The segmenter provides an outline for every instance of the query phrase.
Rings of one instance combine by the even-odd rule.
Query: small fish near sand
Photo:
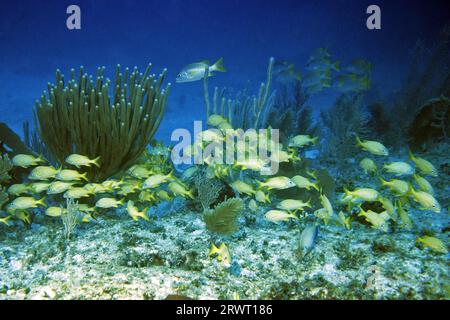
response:
[[[223,58],[221,58],[212,65],[207,60],[194,63],[188,65],[184,67],[176,77],[176,82],[179,83],[191,82],[200,80],[204,78],[206,70],[208,70],[208,77],[213,76],[215,71],[222,72],[227,72],[223,64]]]
[[[151,221],[150,220],[146,213],[147,211],[147,209],[142,210],[144,211],[139,211],[137,207],[135,206],[133,201],[129,200],[127,203],[127,205],[126,209],[131,218],[136,221],[140,218],[147,221]]]
[[[302,232],[300,236],[299,245],[299,249],[301,253],[302,258],[303,258],[311,252],[315,245],[316,240],[318,236],[319,230],[319,226],[314,224],[306,227],[305,228]]]
[[[448,254],[448,250],[445,244],[439,239],[435,237],[427,236],[423,236],[417,238],[416,242],[421,244],[423,247],[427,247],[434,251],[444,254]]]
[[[231,255],[229,250],[226,244],[222,243],[218,248],[214,243],[211,243],[211,248],[208,254],[208,256],[212,256],[217,254],[217,258],[219,262],[223,265],[230,265],[231,263]]]
[[[268,210],[270,211],[266,212],[265,217],[267,220],[277,224],[283,221],[288,221],[291,219],[299,220],[298,219],[298,218],[295,214],[289,213],[285,211],[281,210]]]
[[[95,206],[99,208],[103,208],[105,209],[112,208],[116,208],[123,205],[124,201],[124,199],[119,200],[112,198],[101,198],[96,202]]]

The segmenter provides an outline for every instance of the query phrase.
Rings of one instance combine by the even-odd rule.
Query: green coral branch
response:
[[[11,178],[8,172],[12,169],[12,164],[7,155],[1,156],[0,154],[0,184],[5,181],[7,181]],[[0,185],[0,210],[4,204],[8,201],[8,194],[5,188]]]
[[[6,155],[2,156],[0,154],[0,183],[8,180],[11,178],[9,174],[8,173],[12,168],[12,164],[10,160],[9,159],[8,155],[4,154]]]
[[[203,215],[203,219],[206,225],[207,229],[211,232],[220,234],[224,235],[228,235],[233,233],[238,230],[237,219],[239,213],[243,210],[244,206],[242,200],[238,198],[231,198],[227,200],[216,206],[215,210],[205,210]]]
[[[96,78],[87,75],[81,66],[77,80],[73,68],[69,80],[65,82],[63,74],[57,69],[56,76],[56,84],[48,84],[48,93],[44,91],[40,101],[36,102],[35,112],[37,121],[36,126],[40,137],[54,157],[61,163],[70,153],[77,153],[92,157],[100,156],[101,162],[100,169],[92,168],[89,173],[90,177],[100,180],[125,170],[137,160],[151,140],[161,122],[167,101],[171,83],[163,90],[162,83],[166,73],[166,69],[158,76],[150,74],[150,63],[144,73],[140,73],[136,66],[131,72],[127,67],[122,74],[119,64],[116,69],[116,74],[114,82],[104,76],[105,67],[98,68]]]
[[[265,126],[267,121],[267,116],[274,103],[275,97],[274,93],[270,91],[271,87],[273,73],[274,59],[272,56],[269,61],[267,72],[267,78],[265,83],[261,83],[257,96],[250,96],[244,93],[239,94],[235,99],[227,99],[225,96],[225,89],[221,89],[215,88],[213,98],[213,113],[221,115],[228,118],[228,121],[236,128],[242,128],[244,129],[253,128],[257,129]],[[211,111],[211,104],[208,90],[208,77],[204,77],[204,97],[205,101],[207,118],[209,118]],[[209,70],[206,68],[205,72]]]

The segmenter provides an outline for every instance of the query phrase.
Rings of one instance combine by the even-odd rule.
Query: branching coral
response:
[[[101,162],[100,168],[92,168],[88,175],[95,179],[103,179],[129,168],[143,152],[155,133],[161,121],[167,100],[170,84],[165,89],[161,88],[166,70],[158,77],[150,75],[150,64],[144,73],[139,73],[136,66],[131,73],[127,67],[122,75],[118,65],[114,83],[104,76],[104,67],[98,69],[96,78],[86,75],[82,66],[77,80],[73,68],[69,80],[65,83],[64,77],[58,69],[56,76],[56,84],[48,84],[48,98],[45,91],[37,105],[35,111],[37,122],[36,126],[40,137],[54,157],[61,162],[72,153],[82,154],[92,158],[100,156]],[[114,87],[110,97],[110,86]]]
[[[2,183],[10,179],[11,178],[9,174],[8,173],[12,168],[12,164],[9,159],[7,155],[1,156],[0,154],[0,209],[2,208],[3,204],[7,202],[8,198],[8,195],[6,191],[3,186],[1,186]]]
[[[442,138],[447,141],[450,137],[450,99],[443,96],[437,98],[431,99],[424,104],[418,111],[408,131],[409,141],[413,146],[423,146],[428,141],[436,141]]]
[[[323,150],[326,157],[336,157],[339,163],[350,157],[355,149],[355,139],[356,135],[363,136],[366,134],[367,129],[366,125],[368,121],[368,113],[362,109],[362,94],[344,94],[339,97],[332,108],[324,110],[321,110],[320,115],[323,125],[323,129],[326,130],[329,135],[327,142],[324,146],[325,150]]]
[[[415,47],[412,53],[412,61],[407,74],[399,91],[386,99],[390,100],[384,104],[387,111],[383,113],[387,115],[382,122],[386,122],[390,125],[385,132],[385,136],[393,144],[404,145],[407,139],[413,142],[414,138],[408,136],[408,132],[414,131],[414,120],[419,111],[425,103],[431,99],[437,98],[441,96],[450,97],[450,53],[449,49],[450,29],[450,25],[447,25],[442,31],[434,45],[429,45],[423,42],[418,42]]]
[[[215,233],[226,235],[232,234],[234,232],[238,230],[237,220],[238,214],[242,211],[244,207],[243,202],[240,198],[231,198],[219,204],[214,210],[206,210],[203,215],[203,219],[205,223],[208,230]]]
[[[267,78],[265,83],[261,83],[259,90],[258,95],[249,96],[245,93],[240,93],[233,99],[226,99],[224,89],[215,88],[213,99],[213,114],[219,114],[228,118],[229,121],[234,128],[241,128],[245,130],[251,128],[257,129],[266,127],[268,115],[274,103],[275,95],[271,90],[272,75],[274,60],[274,58],[270,58],[267,73]],[[208,90],[208,77],[204,77],[205,100],[207,115],[209,118],[211,106]]]
[[[40,138],[38,133],[35,129],[31,129],[28,121],[23,122],[23,130],[24,142],[27,147],[31,150],[37,154],[41,155],[54,166],[57,166],[57,161]]]
[[[64,235],[66,239],[70,239],[70,238],[78,224],[80,223],[82,214],[79,210],[79,206],[77,201],[76,203],[73,199],[68,198],[66,204],[66,209],[62,211],[61,218],[63,223],[64,229]]]
[[[312,109],[306,104],[309,98],[309,96],[299,80],[295,80],[291,87],[286,85],[283,86],[282,89],[276,97],[275,104],[267,118],[267,124],[274,128],[280,129],[282,141],[285,141],[289,136],[293,136],[299,134],[309,134],[313,135],[317,129],[312,120]]]
[[[7,155],[1,156],[0,154],[0,183],[8,180],[11,178],[8,173],[12,168],[12,164],[9,159]]]
[[[222,182],[216,179],[207,178],[205,170],[198,170],[193,177],[193,181],[195,186],[197,190],[197,195],[196,199],[198,199],[202,206],[204,211],[205,210],[209,209],[211,205],[219,198],[221,191],[225,188]]]

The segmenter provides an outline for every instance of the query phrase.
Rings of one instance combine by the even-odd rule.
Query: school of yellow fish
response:
[[[420,210],[431,210],[436,213],[441,213],[441,206],[435,197],[432,185],[424,176],[438,177],[438,173],[433,164],[427,160],[416,156],[410,150],[409,155],[410,163],[403,161],[398,161],[384,164],[379,170],[374,160],[367,157],[358,162],[364,172],[378,178],[380,185],[379,190],[367,187],[357,188],[353,190],[345,189],[340,201],[346,208],[346,214],[342,209],[336,215],[330,200],[320,189],[320,182],[312,171],[307,171],[308,177],[297,175],[290,177],[278,176],[270,177],[262,181],[255,179],[235,179],[229,184],[237,194],[251,197],[248,206],[251,212],[258,212],[258,203],[270,203],[270,191],[274,189],[281,190],[295,187],[310,190],[316,190],[322,207],[312,213],[326,224],[332,221],[341,225],[347,229],[352,229],[352,215],[355,210],[369,225],[384,232],[389,232],[389,220],[399,224],[401,228],[411,230],[413,225],[408,213],[407,207],[412,207],[411,200],[418,204]],[[306,210],[311,209],[310,201],[304,201],[297,199],[281,199],[273,209],[268,210],[264,215],[267,220],[277,224],[291,220],[296,220],[308,214]],[[280,157],[274,158],[270,157],[269,160],[281,162],[300,161],[295,149],[317,143],[318,137],[311,137],[307,135],[299,135],[289,139],[288,150],[284,150],[281,144],[272,147],[278,148]],[[356,136],[356,146],[375,156],[388,156],[390,151],[380,142],[368,140],[362,140]],[[268,163],[257,158],[244,161],[236,161],[233,167],[243,170],[261,171]],[[445,246],[437,237],[418,237],[417,242],[436,251],[444,253],[448,251]],[[207,120],[210,125],[219,129],[228,121],[220,115],[213,115]],[[384,210],[383,212],[376,212],[369,209],[364,211],[363,206],[366,202],[379,202]],[[221,142],[222,136],[217,132],[213,135],[211,129],[207,129],[208,142]],[[218,178],[224,178],[215,170],[218,165],[211,161],[207,163]],[[391,175],[390,179],[382,177],[381,173]],[[237,145],[239,151],[245,150],[243,146]],[[388,191],[380,191],[386,187]],[[274,144],[271,140],[268,145]],[[206,148],[202,143],[201,148]]]
[[[311,201],[304,201],[297,199],[282,199],[264,214],[265,219],[276,224],[292,220],[298,220],[312,214],[326,224],[331,221],[351,230],[355,212],[371,226],[384,232],[389,232],[389,220],[398,223],[401,228],[411,230],[413,225],[408,213],[412,199],[421,209],[441,213],[441,207],[434,195],[433,186],[424,176],[438,177],[438,172],[432,163],[409,152],[409,161],[400,161],[383,164],[380,169],[375,160],[369,157],[363,159],[358,163],[364,173],[370,175],[380,183],[379,191],[368,186],[345,191],[338,201],[347,208],[335,214],[332,203],[321,190],[320,183],[314,171],[307,170],[305,175],[283,176],[271,176],[267,178],[260,173],[268,168],[269,162],[300,162],[298,150],[317,143],[318,138],[307,135],[299,135],[290,138],[286,150],[280,142],[275,142],[266,134],[259,134],[258,140],[263,143],[269,156],[265,159],[253,157],[235,160],[232,165],[223,163],[223,149],[216,148],[204,161],[207,167],[207,178],[217,178],[227,182],[238,196],[249,196],[248,208],[253,212],[257,212],[261,204],[270,205],[273,201],[270,195],[270,191],[297,188],[317,193],[321,207],[313,211]],[[87,172],[79,172],[83,167],[100,166],[101,158],[90,159],[82,155],[74,154],[67,157],[65,162],[76,169],[48,166],[42,157],[20,154],[12,159],[12,165],[25,168],[33,168],[28,176],[29,184],[13,184],[8,189],[8,193],[15,197],[6,207],[10,216],[2,218],[0,222],[8,225],[11,215],[30,224],[29,210],[41,206],[46,207],[46,197],[52,196],[57,202],[61,202],[62,198],[81,199],[95,197],[95,205],[91,207],[84,203],[80,203],[80,209],[86,216],[85,221],[106,209],[124,207],[133,220],[149,220],[146,209],[159,201],[169,201],[176,196],[194,199],[194,191],[184,182],[196,172],[197,165],[187,169],[180,178],[174,177],[173,172],[159,172],[145,164],[137,164],[130,167],[121,179],[108,179],[100,183],[88,182]],[[235,132],[227,118],[213,113],[206,122],[212,127],[201,132],[196,141],[188,148],[184,150],[184,155],[192,156],[201,151],[224,143],[227,134]],[[380,142],[356,138],[356,146],[373,156],[384,157],[389,155],[388,149]],[[438,252],[446,252],[446,246],[438,238],[427,236],[417,238],[417,242]],[[234,152],[246,155],[254,154],[255,146],[243,143],[236,143]],[[62,206],[50,206],[45,209],[46,216],[58,217],[66,213]],[[218,248],[213,245],[210,255],[218,253],[221,259],[227,260],[228,249],[224,243]],[[381,213],[364,208],[364,204],[378,201],[385,210]]]

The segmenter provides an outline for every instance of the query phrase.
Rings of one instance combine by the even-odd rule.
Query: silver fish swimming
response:
[[[208,77],[213,76],[215,71],[222,72],[227,72],[223,64],[223,58],[220,58],[217,62],[212,65],[210,65],[209,61],[202,61],[195,63],[190,64],[184,67],[176,77],[176,82],[178,83],[191,82],[200,80],[204,78],[206,69],[208,68]]]

